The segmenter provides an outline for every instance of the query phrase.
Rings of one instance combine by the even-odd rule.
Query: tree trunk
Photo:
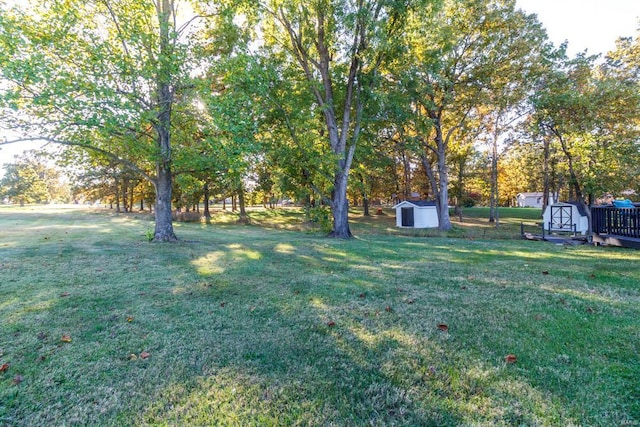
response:
[[[544,212],[549,204],[550,188],[550,174],[549,170],[550,154],[550,139],[545,137],[543,140],[543,202],[542,211]]]
[[[242,184],[238,189],[238,202],[240,214],[239,216],[238,223],[243,224],[247,224],[249,223],[249,219],[247,215],[245,207],[245,203],[244,190]]]
[[[349,203],[347,197],[348,172],[340,171],[335,174],[334,188],[331,203],[333,222],[333,229],[329,236],[332,237],[346,239],[353,237],[349,227],[348,216]]]
[[[404,195],[404,199],[407,200],[411,197],[411,186],[410,169],[411,169],[409,160],[403,145],[402,154],[402,158],[404,178],[404,187],[403,191]]]
[[[458,162],[458,190],[456,198],[457,198],[454,214],[458,216],[459,222],[463,223],[463,207],[462,205],[464,197],[464,186],[465,168],[467,156],[465,155],[460,155]]]
[[[122,204],[124,213],[130,212],[129,211],[128,200],[128,196],[129,182],[127,178],[123,178],[122,181],[122,187],[121,185],[122,193]]]
[[[130,212],[133,212],[134,208],[133,209],[134,203],[134,191],[136,186],[136,182],[135,180],[130,182],[129,201]]]
[[[438,162],[439,184],[438,192],[436,194],[436,207],[438,212],[439,226],[439,230],[447,231],[451,229],[452,225],[450,219],[448,204],[448,187],[449,183],[448,170],[446,165],[444,153],[439,158]]]
[[[157,182],[155,183],[156,193],[155,216],[156,222],[153,242],[172,242],[178,240],[174,232],[172,222],[171,196],[172,196],[172,185],[171,171],[169,166],[163,163],[159,163],[157,167]]]
[[[490,204],[490,217],[489,221],[495,223],[495,228],[499,227],[499,199],[498,176],[498,141],[500,134],[500,126],[502,114],[500,112],[495,121],[493,134],[492,137],[492,148],[491,171],[491,181]]]
[[[498,137],[497,134],[494,137],[492,144],[491,175],[490,207],[490,215],[489,222],[495,223],[496,229],[499,225],[498,204],[498,156],[497,141]]]
[[[587,215],[588,232],[587,235],[589,239],[591,239],[592,233],[591,214],[590,207],[585,203],[585,199],[581,185],[574,167],[574,161],[572,153],[570,152],[564,139],[560,133],[556,131],[556,134],[560,142],[563,151],[567,159],[567,163],[570,179],[569,189],[575,191],[575,199],[582,208],[583,208]]]
[[[156,168],[157,176],[154,184],[156,191],[155,216],[156,222],[153,242],[173,242],[178,240],[174,232],[172,222],[172,181],[171,164],[172,160],[171,145],[171,123],[172,107],[174,100],[174,95],[172,87],[172,79],[173,71],[170,64],[163,58],[169,58],[172,53],[170,29],[173,7],[171,0],[162,0],[157,3],[159,26],[159,55],[162,59],[159,64],[156,76],[157,117],[155,127],[157,135],[156,140],[159,151],[159,158],[156,162]]]
[[[120,204],[120,188],[119,181],[116,177],[115,182],[115,200],[116,208],[115,212],[118,213],[122,212],[121,211]]]
[[[203,187],[204,205],[204,216],[207,221],[210,221],[211,217],[209,206],[209,203],[210,195],[208,183],[205,183]]]
[[[168,99],[172,97],[171,92],[168,86],[162,86],[160,89],[160,105],[166,106],[159,112],[157,129],[158,135],[158,144],[160,149],[161,159],[156,163],[157,177],[157,181],[154,183],[156,191],[156,204],[155,215],[156,223],[153,242],[172,242],[178,240],[174,232],[172,222],[172,184],[171,161],[170,130],[170,118],[171,112]]]
[[[370,216],[370,212],[369,209],[370,205],[368,196],[367,196],[366,192],[363,192],[363,200],[364,216]]]
[[[363,215],[366,216],[370,216],[369,207],[369,200],[365,183],[365,179],[363,175],[360,175],[360,181],[362,190],[361,192],[363,199],[363,208],[364,212]]]
[[[432,150],[435,154],[438,175],[437,180],[426,153],[429,147],[425,147],[425,154],[421,155],[424,168],[436,199],[436,207],[438,218],[438,230],[449,231],[452,227],[449,213],[448,202],[448,189],[449,181],[448,170],[446,162],[446,146],[442,137],[442,132],[439,123],[439,119],[434,120],[434,127],[436,132],[435,143],[436,143],[435,150]]]

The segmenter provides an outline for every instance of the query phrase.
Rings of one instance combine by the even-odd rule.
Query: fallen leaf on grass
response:
[[[542,272],[543,275],[548,275],[549,273],[549,271],[545,271],[547,270],[543,271]]]
[[[220,305],[220,307],[225,307],[226,302],[225,304],[223,301]]]
[[[332,327],[333,327],[337,324],[333,321],[329,321],[328,323],[327,321],[327,326]]]
[[[60,297],[65,297],[69,296],[69,293],[68,292],[64,292],[60,294]]]
[[[21,375],[17,375],[13,378],[12,383],[15,385],[19,385],[23,380],[23,376]]]
[[[413,299],[409,299],[405,302],[407,302],[407,304],[412,304],[416,301]]]
[[[140,359],[148,359],[151,355],[151,354],[145,351],[144,350],[141,354],[140,352]]]
[[[392,308],[390,306],[386,306],[385,311],[390,312],[392,311]]]
[[[9,363],[5,363],[0,366],[0,372],[4,372],[8,370],[9,366],[10,366]]]
[[[443,323],[441,323],[437,325],[437,327],[438,329],[444,332],[448,332],[448,325]]]
[[[133,316],[128,316],[126,320],[128,321],[126,322],[131,322],[135,319],[134,318]]]
[[[364,293],[360,293],[359,296],[359,298],[365,298],[365,294]]]
[[[136,355],[132,353],[133,354],[131,354],[126,358],[129,360],[137,360],[137,356]]]
[[[512,354],[507,354],[509,355],[505,356],[505,362],[508,363],[515,363],[517,361],[517,357],[516,356]]]
[[[595,310],[591,307],[587,307],[586,310],[586,312],[590,313],[594,313]]]
[[[72,340],[71,336],[64,334],[66,335],[62,335],[61,340],[63,342],[71,342]]]

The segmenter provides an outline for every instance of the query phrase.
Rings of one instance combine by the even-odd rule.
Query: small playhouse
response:
[[[545,232],[571,232],[575,234],[579,233],[583,235],[587,233],[588,229],[588,216],[583,206],[576,202],[557,202],[548,205],[543,214],[543,228]]]
[[[436,228],[439,224],[436,205],[434,201],[414,200],[405,200],[395,205],[393,208],[396,212],[396,224],[398,227],[409,228]]]

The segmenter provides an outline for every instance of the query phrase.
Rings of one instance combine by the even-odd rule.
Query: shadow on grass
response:
[[[243,227],[204,230],[196,225],[180,226],[181,236],[194,243],[151,245],[132,238],[131,228],[110,223],[119,241],[62,236],[36,251],[37,244],[2,262],[1,278],[13,278],[5,287],[10,297],[1,306],[4,360],[11,360],[11,375],[22,375],[23,383],[12,386],[9,374],[2,378],[0,421],[19,425],[28,423],[246,425],[519,425],[623,422],[638,416],[637,366],[632,363],[637,343],[619,334],[637,334],[637,288],[611,285],[598,266],[603,253],[592,248],[565,249],[517,242],[490,242],[369,236],[350,241],[334,241],[303,234]],[[619,252],[611,252],[606,271],[629,275],[622,282],[637,283],[637,273],[628,271],[634,260]],[[505,364],[504,355],[516,352],[518,364]],[[59,340],[64,333],[72,337],[71,343]],[[438,329],[437,324],[448,324],[448,332]],[[97,245],[102,252],[87,250]]]

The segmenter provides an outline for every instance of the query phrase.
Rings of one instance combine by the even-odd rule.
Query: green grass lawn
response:
[[[216,212],[213,225],[176,223],[180,244],[151,244],[146,238],[153,225],[144,215],[113,215],[109,210],[0,208],[0,425],[98,425],[363,426],[552,425],[639,426],[640,418],[640,251],[519,241],[519,221],[539,222],[539,213],[528,210],[503,211],[499,230],[487,223],[483,211],[469,209],[451,233],[396,230],[392,212],[369,218],[353,217],[354,240],[330,240],[303,221],[299,210],[252,211],[253,226],[235,226],[230,215]]]

